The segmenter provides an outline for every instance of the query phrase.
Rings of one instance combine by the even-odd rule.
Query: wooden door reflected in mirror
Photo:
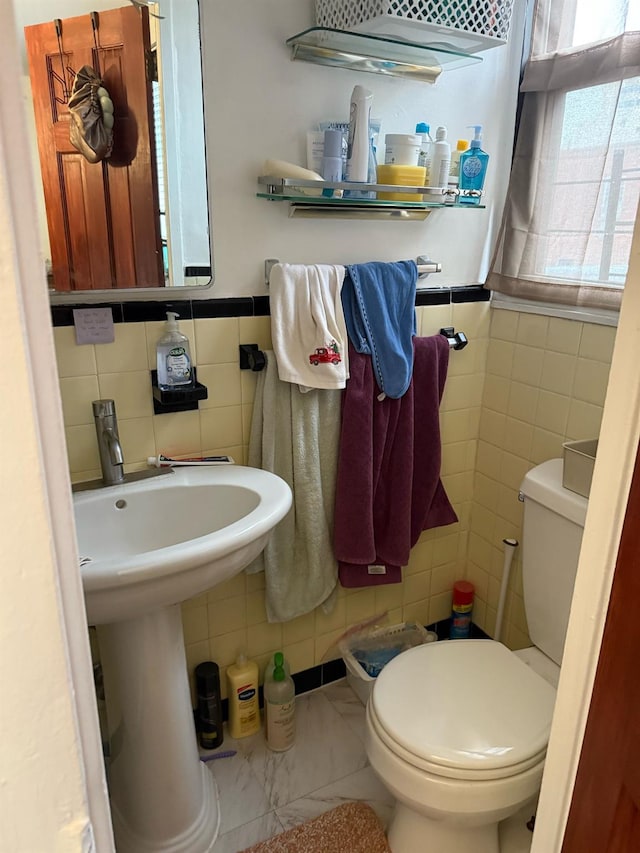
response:
[[[204,152],[204,127],[197,0],[164,0],[154,7],[163,17],[150,17],[148,9],[130,5],[77,15],[81,2],[66,0],[73,16],[41,23],[36,0],[24,0],[21,10],[24,29],[49,241],[50,277],[51,292],[99,291],[207,284],[211,281],[211,260]],[[76,72],[88,64],[99,74],[114,104],[114,144],[110,158],[92,164],[70,143],[68,102]],[[99,8],[110,4],[94,0]],[[65,0],[58,7],[63,13]]]
[[[82,16],[27,27],[25,32],[51,250],[53,288],[57,291],[157,286],[164,278],[159,219],[152,94],[147,65],[151,53],[148,10],[131,6],[100,13],[93,18],[99,23],[94,31],[90,14]],[[100,76],[114,104],[114,143],[110,158],[92,164],[70,143],[68,101],[75,73],[84,65],[92,66]]]

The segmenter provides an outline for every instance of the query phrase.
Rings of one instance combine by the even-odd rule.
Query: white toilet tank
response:
[[[532,469],[525,475],[520,491],[524,497],[524,517],[522,550],[524,601],[530,637],[534,645],[560,666],[561,663],[588,501],[581,496],[564,488],[562,484],[563,463],[561,459],[552,459]]]

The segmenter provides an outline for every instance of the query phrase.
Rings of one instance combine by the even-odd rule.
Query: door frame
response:
[[[24,513],[32,519],[31,535],[47,547],[47,563],[34,561],[29,548],[23,548],[22,562],[8,570],[38,586],[40,606],[46,607],[48,620],[38,620],[38,611],[18,598],[3,603],[23,625],[28,645],[16,633],[6,634],[3,652],[21,662],[24,672],[29,672],[30,655],[57,664],[56,649],[64,656],[64,673],[59,674],[61,696],[45,696],[41,703],[45,709],[48,702],[68,703],[73,714],[57,729],[33,731],[34,722],[27,713],[12,733],[16,742],[26,744],[18,778],[2,793],[11,809],[5,829],[15,850],[20,844],[20,825],[30,820],[29,833],[38,832],[48,849],[71,849],[91,853],[111,853],[114,845],[74,521],[62,409],[48,290],[40,254],[35,247],[36,197],[21,73],[21,58],[16,32],[12,0],[0,0],[0,77],[3,93],[0,103],[0,206],[3,222],[0,237],[3,276],[2,285],[7,308],[5,328],[8,341],[17,341],[13,358],[12,393],[21,404],[7,410],[37,439],[37,450],[23,456],[20,447],[5,447],[2,496],[9,501],[12,477],[20,478],[26,469],[38,485],[24,501]],[[66,780],[63,789],[79,778],[78,786],[65,801],[56,790],[38,806],[35,819],[33,797],[42,792],[43,761],[35,761],[44,743],[54,738],[66,759],[56,769],[56,780]],[[8,697],[23,689],[21,683],[4,684]],[[5,545],[9,553],[20,545],[18,531]],[[33,792],[29,800],[24,799],[24,790]],[[56,627],[42,636],[50,622]],[[29,693],[22,696],[28,707]]]
[[[591,492],[585,526],[558,690],[531,853],[557,853],[561,850],[591,699],[627,503],[640,435],[640,321],[640,218],[637,212],[626,286],[623,297],[606,398]]]

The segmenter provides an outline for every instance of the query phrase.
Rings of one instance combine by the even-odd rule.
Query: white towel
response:
[[[249,465],[267,470],[282,477],[292,489],[293,505],[286,517],[274,528],[263,552],[247,568],[248,574],[265,570],[267,618],[269,622],[288,621],[309,612],[324,602],[327,613],[335,601],[331,595],[337,584],[337,563],[333,553],[333,522],[340,419],[341,392],[329,390],[313,390],[303,395],[296,386],[279,380],[273,352],[266,352],[267,365],[258,377],[249,445]]]
[[[346,267],[337,265],[309,265],[277,264],[272,267],[270,275],[270,301],[272,342],[276,357],[279,377],[282,381],[298,384],[303,392],[312,389],[343,389],[349,376],[347,333],[341,299],[341,290]]]

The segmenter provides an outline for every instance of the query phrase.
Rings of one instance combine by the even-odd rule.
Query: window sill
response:
[[[610,326],[618,326],[619,313],[615,311],[577,306],[563,305],[545,302],[536,302],[516,298],[503,294],[493,292],[491,298],[491,308],[509,310],[568,319],[580,322]]]

